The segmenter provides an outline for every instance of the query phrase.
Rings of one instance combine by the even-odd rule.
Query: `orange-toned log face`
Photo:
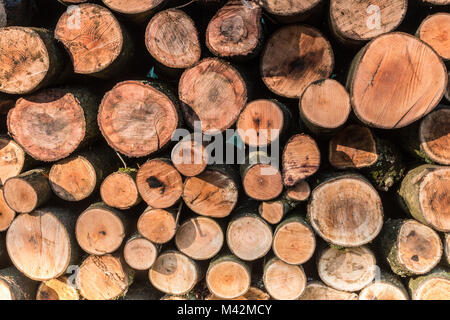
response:
[[[7,204],[4,198],[3,190],[0,190],[0,232],[5,231],[7,230],[14,219],[16,214]]]
[[[422,120],[419,131],[419,136],[421,147],[430,158],[434,161],[444,165],[450,165],[450,108],[438,110],[431,113]]]
[[[412,298],[415,300],[450,300],[450,280],[443,278],[433,278],[424,282],[417,290]]]
[[[176,229],[176,216],[170,212],[163,209],[151,209],[149,208],[141,215],[139,219],[137,224],[137,228],[140,234],[154,243],[162,244],[168,242],[174,237]]]
[[[124,247],[124,257],[128,265],[134,269],[139,270],[148,270],[152,266],[155,261],[157,257],[158,252],[156,246],[150,241],[143,238],[140,237],[129,240]]]
[[[131,157],[142,157],[150,154],[158,150],[170,141],[172,134],[177,127],[179,122],[176,106],[166,95],[147,84],[137,81],[126,81],[120,83],[105,95],[100,106],[98,117],[99,126],[105,138],[111,147],[124,154]]]
[[[250,277],[249,270],[239,263],[232,260],[224,260],[226,261],[221,261],[213,265],[208,271],[206,278],[206,282],[210,291],[217,296],[222,298],[231,299],[241,296],[250,288]]]
[[[363,50],[361,58],[357,62],[354,73],[350,76],[349,81],[352,103],[354,111],[360,120],[373,127],[389,129],[404,127],[422,117],[431,111],[442,98],[447,85],[447,76],[446,69],[441,59],[430,47],[411,35],[396,32],[380,36],[369,43]]]
[[[270,165],[266,164],[257,164],[248,169],[243,177],[242,181],[245,191],[247,195],[254,199],[261,200],[270,200],[275,198],[280,195],[283,190],[283,185],[282,181],[281,172],[275,168]]]
[[[44,43],[38,33],[29,28],[17,27],[7,27],[0,29],[0,92],[15,94],[23,94],[28,93],[36,88],[43,80],[46,76],[49,70],[50,62],[49,54]]]
[[[195,66],[185,71],[181,77],[179,84],[179,96],[184,105],[185,118],[192,127],[195,120],[200,120],[202,131],[222,131],[232,126],[237,119],[247,100],[247,88],[241,76],[232,66],[225,62],[214,58],[208,58],[203,60]]]
[[[119,12],[127,14],[136,14],[145,12],[154,8],[165,0],[102,0],[104,4],[113,10]]]
[[[5,138],[0,138],[0,181],[3,185],[8,178],[16,176],[21,173],[25,160],[25,153],[22,149],[17,143],[12,140]]]
[[[290,265],[278,259],[274,259],[267,265],[266,265],[263,278],[265,287],[272,298],[279,300],[294,300],[299,298],[305,290],[307,279],[302,267],[295,265]]]
[[[85,136],[86,124],[83,109],[74,95],[63,90],[57,89],[48,89],[31,96],[17,100],[15,108],[11,109],[8,115],[8,124],[9,130],[14,139],[34,158],[44,161],[56,161],[70,155],[79,145]]]
[[[359,295],[359,300],[408,300],[408,296],[399,288],[387,282],[377,282],[368,286],[361,291]]]
[[[205,170],[208,163],[208,155],[206,149],[202,143],[190,139],[186,140],[182,140],[178,143],[175,146],[172,150],[171,157],[172,162],[179,172],[185,176],[195,176],[199,174]]]
[[[126,173],[122,172],[117,172],[108,176],[103,182],[100,189],[101,198],[107,205],[112,207],[124,210],[124,209],[128,209],[137,203],[139,199],[139,195],[136,184],[134,180],[131,176]]]
[[[419,38],[428,44],[445,60],[450,60],[450,13],[441,12],[428,17],[424,20],[419,28],[418,33]]]
[[[114,62],[117,58],[122,50],[123,40],[122,30],[118,22],[112,13],[107,9],[101,6],[93,4],[82,4],[74,8],[69,9],[63,14],[59,20],[55,30],[55,38],[63,43],[70,55],[73,63],[75,73],[86,74],[90,74],[102,71]]]
[[[331,46],[321,33],[314,28],[297,25],[293,25],[278,29],[267,42],[261,61],[261,69],[262,79],[269,89],[275,93],[282,96],[292,98],[296,98],[300,97],[307,86],[314,81],[324,78],[328,78],[331,74],[334,62],[334,58]]]

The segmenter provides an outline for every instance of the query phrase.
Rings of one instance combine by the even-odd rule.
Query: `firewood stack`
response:
[[[450,58],[450,0],[368,0],[359,1],[337,0],[192,0],[0,0],[0,299],[79,300],[139,299],[188,300],[405,300],[450,299],[450,86],[448,69]]]

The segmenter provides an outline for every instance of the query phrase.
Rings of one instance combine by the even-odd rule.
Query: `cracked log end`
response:
[[[358,176],[349,175],[331,179],[319,185],[312,193],[310,202],[308,206],[308,219],[314,229],[323,239],[336,245],[347,247],[359,246],[370,242],[380,233],[383,223],[383,210],[381,200],[377,192],[370,183],[363,178]]]
[[[307,278],[301,265],[290,265],[276,258],[273,258],[267,262],[264,268],[263,280],[265,288],[272,298],[278,300],[296,300],[302,295],[306,286]]]
[[[318,260],[318,274],[323,282],[331,287],[338,290],[354,292],[362,289],[374,280],[376,273],[376,262],[375,257],[371,250],[363,246],[364,247],[349,248],[341,249],[331,248],[326,249],[320,256]]]
[[[192,139],[186,140],[182,140],[177,143],[172,150],[171,157],[172,162],[179,172],[183,175],[187,177],[197,176],[205,170],[207,166],[208,162],[208,154],[206,148],[203,144]]]
[[[137,229],[140,234],[146,238],[154,243],[161,244],[169,242],[175,235],[176,231],[176,213],[169,209],[168,210],[160,209],[154,209],[149,206],[140,217],[137,224]]]
[[[154,59],[166,66],[170,68],[184,69],[192,66],[199,61],[201,53],[201,49],[198,37],[198,33],[195,25],[193,21],[187,14],[182,11],[174,9],[169,9],[158,13],[151,19],[147,27],[145,35],[145,41],[147,49]]]
[[[303,294],[298,300],[358,300],[358,294],[337,290],[327,286],[319,281],[313,281],[308,283]]]
[[[291,187],[302,180],[311,176],[319,170],[320,162],[320,152],[316,142],[309,136],[305,134],[297,134],[290,138],[284,148],[282,156],[282,164],[283,182],[285,186]]]
[[[241,76],[236,69],[226,62],[215,58],[207,58],[183,73],[179,82],[179,98],[183,103],[182,108],[186,122],[193,128],[195,121],[201,121],[201,128],[203,132],[221,132],[232,126],[236,121],[247,101],[247,88]]]
[[[100,194],[102,199],[107,205],[111,207],[116,208],[123,210],[131,208],[139,202],[140,198],[135,179],[128,173],[119,171],[111,174],[102,182],[100,189]]]
[[[80,298],[76,288],[71,285],[71,283],[68,283],[68,278],[64,276],[61,277],[42,282],[39,287],[36,296],[36,300],[80,300]]]
[[[198,216],[199,217],[191,218],[183,223],[178,230],[175,237],[175,243],[178,249],[185,254],[195,260],[206,260],[212,258],[219,252],[223,245],[224,241],[224,234],[222,229],[216,221],[210,218]]]
[[[107,142],[112,148],[129,157],[143,157],[159,150],[170,142],[172,135],[177,128],[179,123],[179,119],[176,105],[168,96],[148,83],[137,81],[125,81],[118,84],[110,91],[105,94],[100,106],[98,116],[98,121],[100,129]]]
[[[25,160],[25,153],[22,147],[18,145],[15,141],[6,137],[0,137],[0,183],[4,184],[8,178],[16,176],[20,174],[24,166]]]
[[[138,169],[136,181],[140,195],[147,204],[153,208],[168,208],[175,204],[180,199],[183,187],[182,177],[173,165],[168,161],[160,159],[154,159],[148,161]]]
[[[238,186],[231,176],[215,169],[208,169],[196,177],[191,177],[187,178],[184,184],[183,194],[182,196],[184,201],[189,208],[196,213],[201,215],[219,218],[228,216],[237,204],[238,196]]]
[[[120,259],[117,257],[116,257],[109,254],[101,256],[90,256],[84,260],[78,272],[76,280],[80,294],[87,300],[111,300],[116,299],[125,294],[130,284],[129,276]]]
[[[434,109],[442,98],[447,86],[447,73],[445,65],[438,55],[427,45],[415,37],[405,33],[396,32],[379,36],[366,45],[354,59],[347,83],[349,88],[354,112],[361,121],[370,126],[378,128],[391,129],[404,127],[424,116]]]
[[[442,58],[444,60],[450,60],[450,14],[448,13],[441,12],[427,17],[421,24],[417,32],[418,37],[433,48]]]
[[[263,52],[261,60],[261,73],[263,81],[270,90],[279,95],[290,98],[300,98],[307,86],[313,82],[320,79],[327,78],[331,75],[334,63],[334,57],[332,48],[327,39],[317,30],[311,27],[296,25],[279,28],[269,39]]]
[[[136,270],[147,270],[152,267],[152,266],[156,260],[158,254],[158,250],[156,246],[150,241],[142,237],[138,236],[139,237],[134,237],[127,241],[125,245],[123,250],[124,258],[127,264],[132,268]]]
[[[450,108],[445,109],[440,109],[433,112],[426,116],[421,122],[419,130],[419,139],[421,146],[421,148],[429,158],[438,163],[445,165],[450,165]]]

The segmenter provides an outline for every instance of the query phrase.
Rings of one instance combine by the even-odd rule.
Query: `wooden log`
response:
[[[195,260],[205,260],[210,259],[217,255],[224,243],[224,233],[220,224],[209,217],[197,216],[188,219],[180,225],[175,236],[175,243],[178,249],[186,255]]]
[[[60,198],[67,201],[79,201],[85,199],[98,189],[103,179],[115,169],[114,155],[107,149],[99,147],[91,150],[82,152],[65,159],[59,161],[52,165],[49,175],[49,181],[53,192]]]
[[[450,13],[440,12],[429,16],[424,20],[422,22],[417,30],[416,35],[423,41],[432,47],[444,61],[450,60]]]
[[[221,132],[230,127],[234,124],[247,101],[247,88],[245,83],[238,71],[229,64],[221,60],[214,58],[208,58],[202,60],[195,66],[186,70],[182,75],[179,84],[179,97],[182,103],[182,109],[185,121],[192,128],[194,128],[194,122],[201,121],[201,126],[202,132]]]
[[[362,176],[354,174],[345,174],[327,180],[323,182],[313,190],[308,207],[308,220],[318,235],[328,242],[339,246],[350,247],[356,247],[370,242],[380,233],[383,223],[383,210],[381,200],[377,192]]]
[[[59,2],[68,6],[73,5],[84,3],[88,1],[89,0],[58,0]]]
[[[330,5],[329,18],[330,28],[337,39],[344,43],[356,45],[374,38],[380,35],[393,31],[401,24],[405,17],[407,12],[408,4],[408,0],[399,0],[389,1],[385,0],[367,1],[359,1],[356,3],[347,2],[344,0],[331,0]]]
[[[129,36],[111,12],[107,9],[99,5],[87,3],[82,3],[72,10],[68,10],[62,14],[55,28],[55,38],[63,44],[71,57],[75,74],[89,75],[100,78],[107,78],[116,74],[126,68],[133,55],[134,47]]]
[[[136,270],[146,270],[150,269],[156,260],[159,250],[157,246],[147,239],[139,235],[134,235],[128,239],[124,247],[123,252],[124,258],[127,264],[132,268]]]
[[[271,163],[271,159],[265,151],[255,151],[250,153],[248,157],[245,159],[245,163],[240,166],[240,171],[242,180],[242,184],[245,192],[248,196],[256,200],[260,200],[264,201],[271,200],[279,196],[283,190],[282,176],[280,170]]]
[[[76,228],[75,230],[77,242],[84,251],[92,255],[102,255],[115,252],[121,245],[129,229],[128,219],[120,212],[112,208],[107,206],[103,203],[94,203],[79,215],[76,224]]]
[[[278,300],[296,300],[302,295],[306,286],[307,278],[301,265],[290,265],[276,258],[272,258],[265,263],[264,268],[263,280],[265,288],[272,298]]]
[[[406,169],[399,151],[392,142],[377,138],[370,129],[364,126],[356,125],[350,125],[339,132],[329,141],[329,161],[334,168],[341,169],[360,169],[370,180],[378,190],[387,191],[403,178]]]
[[[190,294],[184,295],[174,295],[166,294],[168,295],[164,295],[160,300],[173,300],[177,301],[190,300],[197,300],[196,297]]]
[[[139,282],[134,282],[129,288],[126,294],[123,298],[123,300],[157,300],[161,297],[161,293],[147,283]]]
[[[34,0],[0,0],[0,28],[8,26],[29,26],[31,23],[34,16],[35,10],[35,4]]]
[[[308,26],[292,25],[281,28],[274,32],[267,42],[262,54],[261,63],[261,71],[262,79],[268,88],[275,93],[281,96],[291,98],[299,98],[309,84],[319,79],[328,78],[331,74],[334,63],[334,57],[332,48],[327,39],[317,30]]]
[[[36,296],[36,300],[80,300],[79,294],[76,288],[72,286],[67,277],[61,276],[60,278],[52,279],[41,283],[38,288]]]
[[[379,36],[364,47],[354,58],[347,80],[347,87],[350,92],[353,110],[358,118],[364,123],[370,126],[385,129],[403,128],[432,111],[443,97],[447,84],[447,73],[445,65],[433,49],[415,37],[405,33],[396,32]],[[387,54],[385,50],[387,46],[393,48]]]
[[[0,29],[0,92],[11,94],[27,94],[52,84],[56,84],[61,77],[65,70],[66,60],[61,49],[59,48],[50,31],[40,28],[18,27],[8,27]]]
[[[245,294],[236,298],[230,299],[233,300],[246,300],[251,301],[268,300],[270,299],[270,295],[269,295],[264,291],[256,287],[252,286],[251,286]],[[205,298],[205,300],[230,300],[228,299],[220,298],[212,294]]]
[[[307,283],[307,284],[303,294],[298,300],[357,300],[359,296],[355,293],[337,290],[330,287],[326,285],[319,281],[311,281]]]
[[[316,246],[316,242],[314,233],[312,229],[304,220],[300,215],[296,214],[279,223],[274,232],[272,248],[275,255],[281,260],[289,264],[297,265],[302,264],[310,260],[314,253]]]
[[[409,171],[402,182],[399,191],[401,202],[406,212],[419,221],[430,226],[436,230],[446,232],[450,232],[450,217],[448,213],[450,200],[450,169],[447,167],[443,167],[435,165],[422,165]]]
[[[173,165],[166,159],[153,159],[148,161],[139,168],[137,175],[136,181],[139,192],[144,201],[153,208],[157,208],[162,209],[171,207],[180,199],[183,188],[183,184],[182,177]]]
[[[196,141],[194,134],[183,137],[173,148],[171,154],[171,159],[173,164],[179,172],[183,175],[187,177],[191,177],[196,176],[202,173],[206,168],[208,164],[209,160],[209,155],[207,151],[207,145],[202,141]]]
[[[289,201],[284,198],[280,198],[274,200],[261,202],[258,207],[258,213],[263,219],[269,223],[274,225],[280,223],[286,214],[288,214],[293,208],[293,204]]]
[[[450,0],[422,0],[419,2],[425,5],[432,6],[436,5],[440,6],[442,5],[446,5],[450,4]]]
[[[20,174],[30,163],[30,159],[28,159],[25,152],[22,147],[18,145],[15,141],[5,136],[0,136],[0,182],[2,186],[8,178],[14,177]]]
[[[264,0],[266,1],[261,1],[264,8],[271,16],[275,17],[278,22],[283,23],[290,23],[294,22],[303,21],[307,19],[312,15],[321,9],[322,5],[322,0],[306,0],[292,1],[284,0],[280,1],[272,0]]]
[[[375,257],[371,250],[364,246],[360,247],[339,249],[331,247],[324,250],[318,257],[317,267],[319,276],[324,283],[338,290],[354,292],[364,288],[374,280],[376,273],[376,262]]]
[[[428,163],[432,163],[434,162],[445,165],[450,165],[450,153],[448,147],[450,143],[450,128],[449,124],[450,118],[450,108],[446,106],[441,105],[437,109],[426,116],[420,122],[416,122],[405,128],[400,130],[400,138],[401,146],[413,156]]]
[[[38,281],[44,281],[59,277],[64,274],[68,266],[79,263],[80,251],[75,238],[75,225],[76,215],[66,209],[48,207],[36,210],[32,213],[21,214],[13,221],[7,233],[6,242],[8,253],[15,267],[29,278]]]
[[[100,105],[98,116],[98,123],[101,131],[107,142],[112,148],[129,157],[142,157],[147,156],[159,150],[167,145],[171,140],[171,136],[180,124],[180,118],[178,114],[178,108],[176,100],[168,90],[157,84],[144,81],[125,81],[117,84],[113,89],[106,93]]]
[[[14,267],[8,267],[10,268],[0,269],[0,300],[33,300],[34,298],[38,283],[35,281],[29,279]]]
[[[15,218],[16,214],[16,212],[9,207],[6,202],[4,198],[4,196],[3,189],[0,189],[0,232],[6,231],[9,227],[12,222]]]
[[[409,300],[409,296],[407,290],[399,279],[389,273],[381,272],[381,275],[379,275],[379,279],[377,279],[371,284],[362,289],[359,295],[359,300]]]
[[[82,297],[88,300],[113,300],[125,295],[133,279],[133,272],[118,256],[107,254],[102,256],[98,256],[92,255],[86,258],[81,265],[78,271],[76,281],[78,289]]]
[[[432,271],[427,275],[411,278],[410,279],[408,284],[412,300],[450,300],[450,276],[449,272],[444,269],[437,268]]]
[[[290,187],[286,188],[285,196],[287,200],[294,201],[304,201],[308,199],[311,193],[311,190],[309,184],[306,180],[302,180],[296,184],[292,187]]]
[[[449,103],[450,101],[450,73],[449,71],[449,75],[448,79],[449,78],[446,91],[445,93],[445,97]]]
[[[6,204],[13,210],[18,213],[28,213],[45,204],[50,198],[52,194],[49,183],[48,177],[49,169],[33,169],[35,170],[28,171],[18,176],[10,178],[5,182],[3,189],[3,194]]]
[[[148,51],[155,60],[167,67],[175,69],[183,69],[191,67],[199,61],[201,54],[201,48],[196,27],[193,20],[187,14],[180,10],[176,9],[167,9],[156,14],[149,22],[145,33],[145,43]]]
[[[228,247],[232,253],[240,259],[247,261],[253,261],[262,258],[270,251],[273,239],[273,235],[271,227],[258,215],[251,209],[238,209],[233,219],[229,222],[226,233],[226,239]]]
[[[331,79],[321,79],[312,83],[307,87],[300,98],[299,105],[300,115],[303,123],[316,135],[331,135],[340,129],[346,122],[351,111],[351,106],[349,94],[341,84],[335,80]]]
[[[77,149],[84,147],[96,140],[99,134],[96,118],[99,98],[87,88],[56,88],[42,90],[37,93],[18,100],[14,108],[9,111],[7,121],[9,133],[24,149],[30,155],[37,160],[51,162],[66,158]]]
[[[168,250],[159,255],[149,272],[149,278],[152,285],[158,290],[171,295],[183,295],[189,293],[200,280],[202,276],[202,272],[198,264],[188,257],[177,251],[172,251]]]
[[[159,244],[163,244],[169,242],[175,235],[178,226],[177,223],[177,210],[173,208],[159,209],[148,207],[142,214],[139,218],[137,225],[137,229],[140,234],[147,239],[154,243]]]
[[[103,3],[110,9],[117,13],[121,14],[135,22],[140,23],[144,22],[153,14],[158,10],[164,6],[167,1],[161,0],[102,0]]]
[[[223,255],[217,257],[211,261],[206,274],[206,283],[210,292],[217,297],[224,299],[233,299],[243,295],[249,290],[251,283],[251,270],[249,265],[236,257],[232,255]]]
[[[100,193],[102,200],[108,206],[122,210],[130,209],[140,203],[142,199],[139,194],[136,181],[137,170],[132,168],[122,168],[108,176],[103,181],[100,187]]]
[[[393,272],[403,277],[420,274],[426,274],[436,266],[442,258],[443,246],[439,236],[433,229],[414,220],[409,220],[397,219],[387,221],[384,226],[382,234],[379,240],[383,254],[390,266]]]
[[[262,46],[262,41],[263,35],[261,23],[261,6],[255,2],[249,2],[244,3],[240,1],[230,0],[225,6],[218,10],[209,23],[206,32],[206,44],[208,48],[214,55],[225,58],[244,59],[248,59],[253,57],[258,54]]]
[[[235,207],[238,199],[238,185],[235,176],[231,173],[217,167],[211,167],[195,177],[189,177],[185,180],[182,197],[186,205],[193,211],[198,214],[215,218],[222,218],[228,216]]]
[[[444,250],[445,264],[446,262],[449,267],[450,265],[450,233],[446,233],[444,237]]]
[[[252,147],[263,147],[269,145],[274,141],[279,140],[284,136],[289,126],[292,116],[290,111],[286,106],[275,100],[259,99],[260,100],[255,100],[247,104],[239,116],[237,123],[236,122],[237,133],[241,141]]]
[[[317,144],[313,138],[305,134],[299,134],[292,136],[286,144],[283,151],[282,158],[282,164],[283,182],[285,186],[289,187],[293,186],[302,180],[311,176],[316,173],[320,165],[320,151]]]

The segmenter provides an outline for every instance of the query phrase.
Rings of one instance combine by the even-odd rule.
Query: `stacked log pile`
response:
[[[108,300],[115,299],[138,300],[405,300],[450,299],[450,70],[450,1],[400,0],[295,0],[126,0],[0,0],[0,300]]]

